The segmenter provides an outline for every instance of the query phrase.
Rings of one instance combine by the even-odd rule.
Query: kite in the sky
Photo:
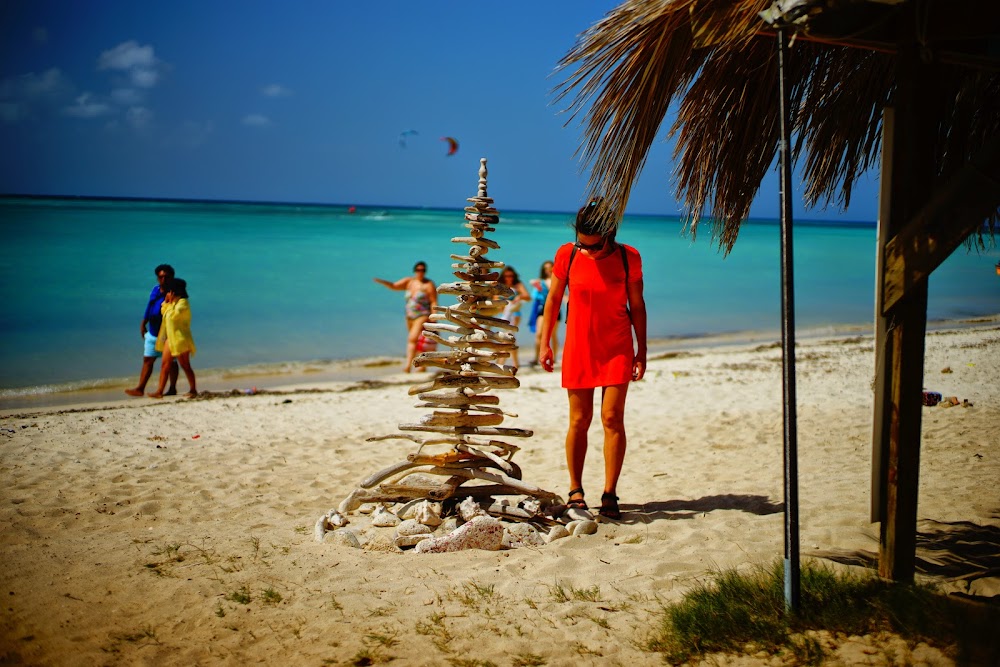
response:
[[[441,137],[441,141],[446,141],[449,143],[449,147],[447,155],[453,155],[457,152],[459,145],[457,140],[452,137]]]
[[[398,138],[399,144],[402,148],[407,148],[406,137],[413,135],[418,135],[418,131],[410,129],[412,130],[407,130],[400,133]]]

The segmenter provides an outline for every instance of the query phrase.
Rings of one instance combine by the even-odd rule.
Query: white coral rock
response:
[[[542,546],[544,542],[540,535],[531,525],[518,523],[505,526],[502,544],[503,548],[512,549],[530,546]]]
[[[457,508],[459,516],[465,521],[468,522],[478,516],[485,516],[486,514],[480,505],[470,496],[469,496],[459,504]]]
[[[335,528],[341,528],[345,526],[349,523],[348,519],[335,509],[331,509],[327,514],[327,520],[328,526]]]
[[[478,549],[495,551],[500,549],[503,541],[504,529],[502,523],[493,518],[486,516],[477,516],[448,535],[424,540],[417,545],[415,551],[419,553],[436,553],[458,551],[468,549]]]
[[[414,518],[418,522],[427,526],[435,527],[439,526],[442,522],[439,512],[431,502],[424,500],[417,506]]]
[[[570,536],[570,533],[565,526],[557,524],[551,528],[544,540],[548,543]]]
[[[361,549],[361,544],[357,536],[351,529],[342,528],[333,531],[329,533],[331,540],[336,544],[343,546]]]
[[[371,525],[378,527],[390,527],[398,525],[401,522],[399,518],[384,506],[379,506],[372,515]]]
[[[432,532],[431,528],[413,519],[408,519],[399,524],[396,531],[397,536],[409,536],[421,534],[429,534]]]

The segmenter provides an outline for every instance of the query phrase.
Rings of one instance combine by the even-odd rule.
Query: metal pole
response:
[[[797,460],[797,425],[795,379],[795,336],[792,219],[792,180],[790,146],[790,129],[791,125],[787,76],[788,41],[785,27],[777,29],[778,44],[780,132],[779,150],[781,215],[780,220],[781,256],[782,348],[784,429],[783,433],[785,514],[784,585],[786,608],[796,614],[800,606],[798,483]]]

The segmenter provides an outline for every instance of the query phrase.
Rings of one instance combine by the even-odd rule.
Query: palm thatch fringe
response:
[[[567,78],[553,90],[557,102],[567,102],[571,122],[580,118],[584,130],[579,154],[590,169],[587,198],[603,195],[615,214],[608,225],[616,226],[671,105],[679,100],[677,119],[666,138],[676,138],[676,195],[686,208],[686,223],[693,236],[701,219],[711,215],[713,240],[728,254],[764,177],[776,158],[778,121],[775,44],[758,15],[772,0],[627,0],[582,35],[558,65]],[[894,97],[894,54],[800,40],[793,43],[789,61],[795,150],[805,182],[806,205],[810,207],[849,206],[854,183],[865,171],[879,164],[882,110]],[[1000,73],[943,64],[939,135],[931,139],[940,179],[946,178],[960,169],[986,140],[1000,131]],[[996,233],[1000,207],[987,218],[985,231]]]

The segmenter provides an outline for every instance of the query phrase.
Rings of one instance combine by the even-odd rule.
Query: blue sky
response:
[[[552,71],[580,34],[613,7],[615,3],[573,0],[485,2],[295,2],[212,0],[205,2],[0,0],[0,187],[0,193],[222,199],[455,208],[474,192],[479,157],[489,158],[491,194],[501,210],[575,210],[586,183],[575,154],[581,131],[555,103],[551,90],[562,79]],[[655,146],[628,208],[632,214],[683,214],[674,196],[672,145],[662,141]],[[857,188],[848,212],[795,209],[796,216],[816,219],[875,220],[878,189],[874,176]],[[751,215],[775,218],[778,210],[777,177],[766,179]],[[459,152],[447,157],[443,135],[458,138]]]

